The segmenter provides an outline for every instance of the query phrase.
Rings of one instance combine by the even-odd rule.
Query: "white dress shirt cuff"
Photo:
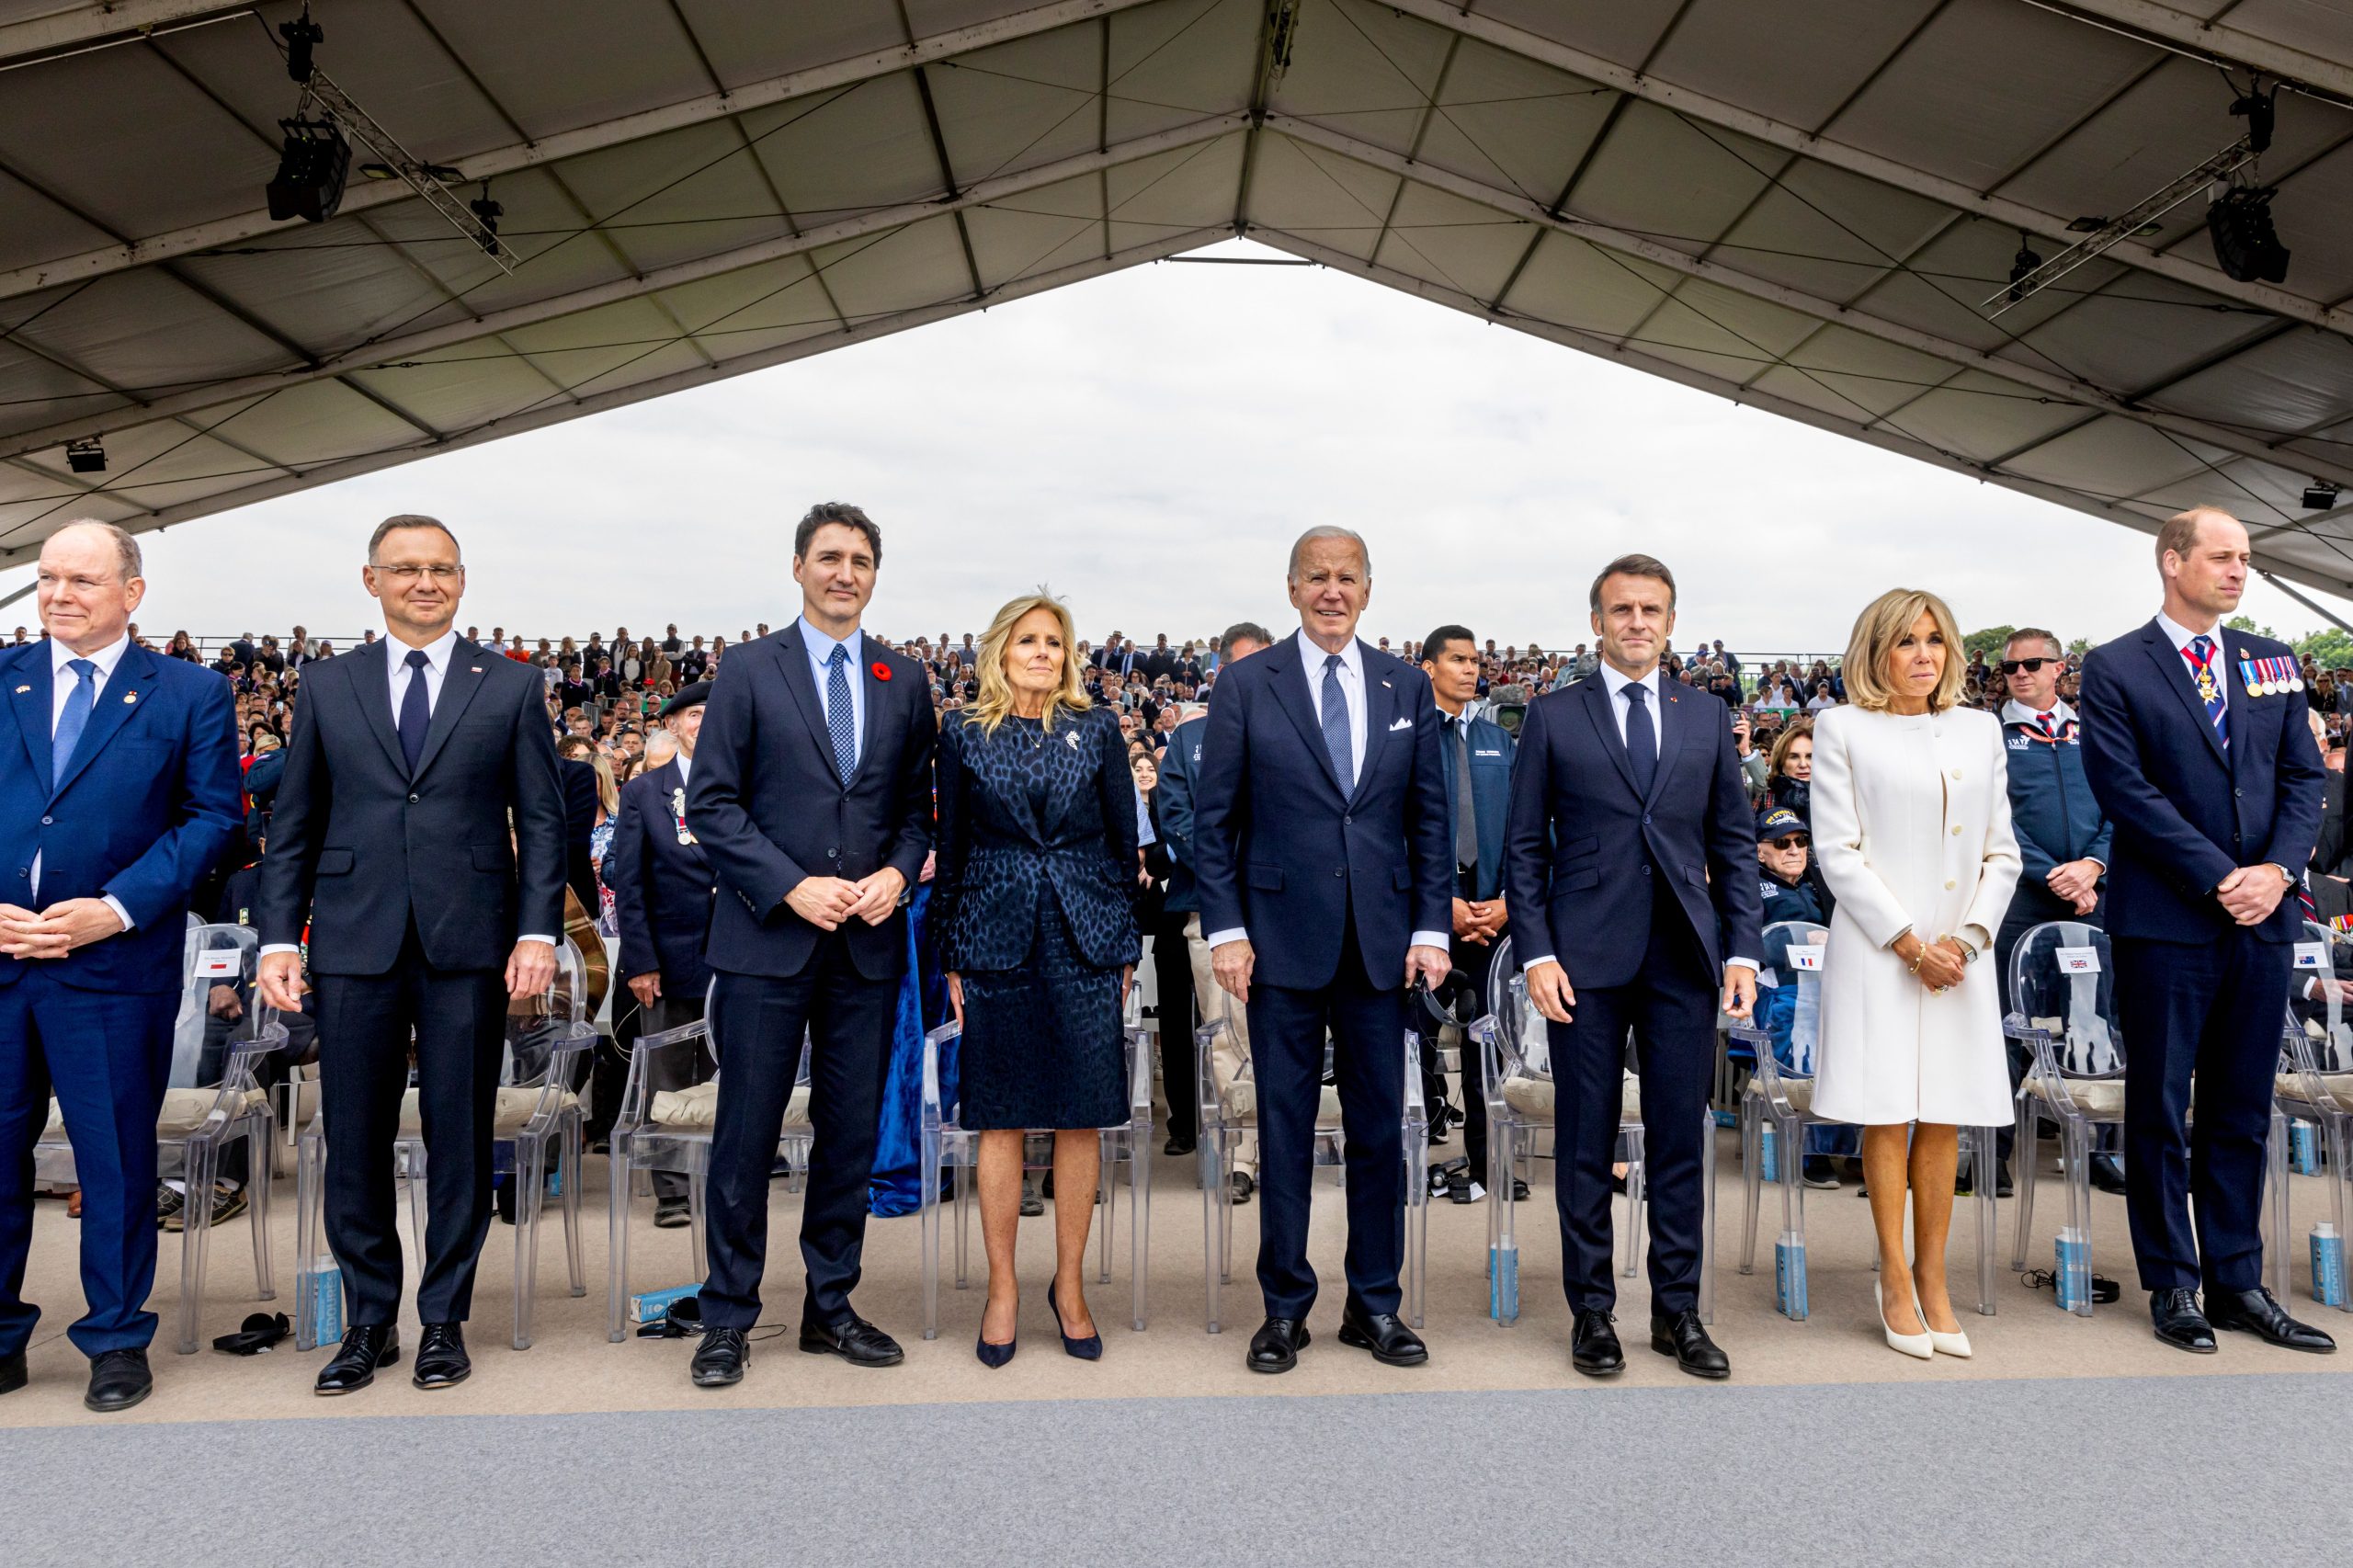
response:
[[[537,942],[554,947],[559,945],[557,938],[544,935],[533,934],[525,934],[517,937],[517,942]]]
[[[127,910],[118,898],[111,894],[101,894],[101,900],[118,917],[126,932],[133,927],[134,922]]]
[[[1442,951],[1449,949],[1451,938],[1449,933],[1424,930],[1417,930],[1411,935],[1409,945],[1435,948]]]
[[[1246,928],[1237,927],[1222,930],[1210,934],[1205,939],[1205,944],[1212,949],[1233,942],[1248,940]]]
[[[1762,967],[1756,959],[1740,956],[1728,957],[1725,962],[1727,968],[1737,967],[1745,967],[1753,972],[1759,972]]]
[[[258,956],[265,957],[278,953],[299,953],[301,949],[298,944],[287,944],[281,943],[263,945],[258,950]]]
[[[1522,971],[1529,971],[1540,965],[1559,962],[1555,957],[1548,953],[1529,958],[1521,961]]]

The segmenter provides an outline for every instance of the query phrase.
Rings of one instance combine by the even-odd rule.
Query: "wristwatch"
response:
[[[2271,861],[2270,865],[2280,873],[2283,879],[2283,891],[2293,891],[2300,883],[2302,879],[2284,865]]]
[[[1961,950],[1965,965],[1976,961],[1981,955],[1979,949],[1964,937],[1956,933],[1949,938]]]

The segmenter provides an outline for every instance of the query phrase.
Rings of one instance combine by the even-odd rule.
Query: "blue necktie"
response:
[[[430,706],[425,674],[430,660],[422,649],[411,649],[404,659],[410,674],[399,710],[398,733],[409,774],[413,778],[417,771],[429,728]]]
[[[2227,750],[2229,741],[2225,698],[2212,667],[2214,645],[2210,638],[2202,634],[2193,638],[2184,652],[2192,665],[2193,680],[2210,720],[2223,748]]]
[[[1344,662],[1340,654],[1326,654],[1321,690],[1321,726],[1329,756],[1344,797],[1353,798],[1355,779],[1353,747],[1348,710],[1338,675]]]
[[[1647,802],[1657,769],[1658,751],[1653,722],[1647,705],[1649,691],[1644,684],[1634,681],[1622,688],[1629,703],[1625,732],[1627,751],[1638,794]]]
[[[854,773],[857,758],[854,712],[847,672],[847,650],[837,643],[829,657],[826,699],[828,731],[840,777],[846,784]]]
[[[77,676],[77,683],[69,693],[53,733],[52,751],[52,790],[63,776],[93,710],[95,700],[95,664],[88,659],[71,659],[66,666]]]

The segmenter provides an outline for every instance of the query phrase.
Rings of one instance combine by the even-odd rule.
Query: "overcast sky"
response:
[[[1241,618],[1293,625],[1280,581],[1289,540],[1313,523],[1354,527],[1371,543],[1375,580],[1365,631],[1402,641],[1453,619],[1503,643],[1586,639],[1586,586],[1597,565],[1627,549],[1661,555],[1680,579],[1679,646],[1720,636],[1737,650],[1835,652],[1862,603],[1896,584],[1944,593],[1963,625],[2044,623],[2066,637],[2109,638],[2153,613],[2157,598],[2148,536],[1802,426],[1320,268],[1156,265],[634,406],[145,535],[150,597],[138,619],[151,634],[282,631],[294,621],[339,639],[378,623],[358,577],[368,530],[388,513],[423,511],[449,522],[463,544],[470,583],[459,622],[544,635],[679,627],[727,635],[795,614],[791,526],[814,499],[856,501],[882,526],[885,559],[868,625],[891,638],[981,630],[998,603],[1043,583],[1068,600],[1084,634],[1205,636]],[[2290,635],[2321,620],[2258,581],[2244,608]],[[1236,242],[1211,254],[1272,255]]]

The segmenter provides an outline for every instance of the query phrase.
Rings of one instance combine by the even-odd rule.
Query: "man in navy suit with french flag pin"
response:
[[[47,640],[0,651],[0,1395],[25,1386],[28,1346],[40,1310],[21,1299],[32,1225],[31,1149],[57,1096],[85,1200],[79,1237],[86,1312],[66,1333],[92,1363],[85,1405],[105,1413],[134,1406],[153,1389],[146,1352],[159,1320],[144,1308],[156,1264],[157,1120],[170,1069],[190,892],[225,851],[242,818],[233,691],[218,673],[137,647],[128,631],[145,588],[138,543],[114,524],[77,520],[52,533],[40,554],[36,594]]]
[[[2287,1349],[2332,1352],[2331,1337],[2290,1317],[2263,1286],[2259,1223],[2268,1130],[2301,905],[2294,895],[2321,825],[2324,767],[2308,728],[2307,698],[2290,648],[2222,625],[2245,590],[2252,553],[2245,527],[2222,509],[2201,506],[2166,520],[2156,541],[2165,607],[2152,621],[2087,654],[2082,679],[2084,757],[2089,785],[2114,827],[2109,918],[2121,1033],[2127,1049],[2125,1153],[2130,1229],[2157,1338],[2186,1351],[2212,1353],[2215,1329],[2244,1331]]]

